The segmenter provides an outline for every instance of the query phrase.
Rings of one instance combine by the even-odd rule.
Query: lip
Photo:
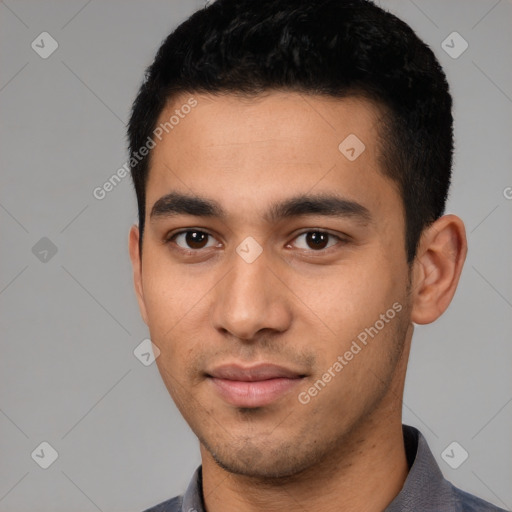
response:
[[[217,393],[227,402],[237,407],[253,408],[268,405],[283,396],[300,383],[304,376],[298,372],[281,366],[266,363],[248,367],[237,365],[225,365],[218,367],[207,373],[208,378],[212,383]]]

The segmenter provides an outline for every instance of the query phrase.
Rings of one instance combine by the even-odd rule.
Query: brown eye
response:
[[[316,232],[311,232],[306,234],[306,242],[311,248],[316,249],[324,249],[328,242],[329,235],[324,233]]]
[[[212,244],[208,245],[209,239],[210,238],[214,239],[211,235],[205,232],[197,230],[186,230],[188,231],[183,231],[172,236],[171,239],[180,247],[184,249],[191,250],[198,250],[213,246]]]
[[[326,232],[320,231],[309,231],[304,233],[303,233],[296,238],[296,240],[301,242],[295,244],[298,248],[303,249],[311,249],[315,251],[319,251],[325,249],[334,245],[341,239],[336,236]],[[333,239],[331,243],[329,239]]]

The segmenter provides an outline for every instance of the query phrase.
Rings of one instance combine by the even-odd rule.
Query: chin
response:
[[[278,447],[270,447],[263,442],[261,448],[249,440],[244,445],[236,448],[232,445],[226,446],[221,449],[212,450],[209,446],[205,445],[215,462],[223,469],[231,473],[254,478],[267,479],[280,479],[295,476],[308,468],[321,458],[320,454],[307,452],[297,453],[297,447],[301,447],[300,443],[287,443]]]

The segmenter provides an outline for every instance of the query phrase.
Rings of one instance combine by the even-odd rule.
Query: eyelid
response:
[[[331,249],[336,250],[341,243],[349,243],[349,237],[341,234],[336,234],[324,228],[308,228],[297,234],[293,237],[292,241],[305,234],[312,233],[312,232],[317,233],[324,234],[337,239],[337,243],[326,248],[314,250],[315,249],[305,249],[297,248],[301,251],[306,252],[309,254],[325,255],[331,252]],[[289,243],[286,247],[288,247],[293,244]]]
[[[163,241],[163,244],[166,245],[170,243],[174,243],[174,239],[180,235],[185,234],[191,232],[196,232],[203,233],[212,238],[217,239],[217,237],[207,230],[203,228],[190,227],[190,228],[183,229],[166,234]],[[201,249],[187,249],[175,244],[178,249],[187,252],[197,253],[205,249],[210,249],[213,247],[208,247]]]

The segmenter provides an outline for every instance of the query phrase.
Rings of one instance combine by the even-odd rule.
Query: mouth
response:
[[[228,403],[236,407],[253,408],[265,406],[279,399],[301,383],[305,375],[290,369],[281,366],[270,364],[261,364],[251,367],[246,367],[238,365],[226,365],[218,367],[206,374],[217,394]]]

